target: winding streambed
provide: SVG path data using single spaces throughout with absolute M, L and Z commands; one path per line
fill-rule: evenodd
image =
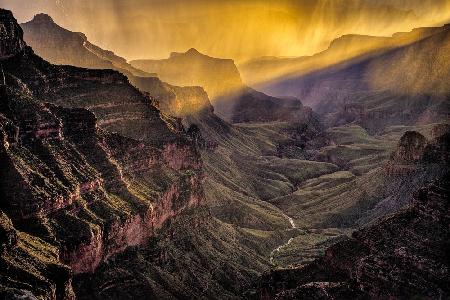
M 271 264 L 274 264 L 274 255 L 282 249 L 287 246 L 292 242 L 294 238 L 290 238 L 286 243 L 282 244 L 273 250 L 272 251 L 270 254 L 270 258 L 269 260 Z M 289 222 L 292 228 L 292 229 L 296 229 L 297 227 L 293 219 L 285 214 L 284 215 Z

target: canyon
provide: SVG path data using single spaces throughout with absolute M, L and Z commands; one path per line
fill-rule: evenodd
M 443 91 L 440 95 L 430 95 L 425 106 L 420 98 L 371 98 L 364 94 L 352 103 L 330 102 L 322 95 L 311 100 L 312 92 L 281 96 L 272 96 L 247 86 L 233 60 L 209 57 L 192 48 L 184 53 L 173 53 L 168 59 L 128 61 L 91 43 L 83 33 L 71 32 L 56 24 L 50 16 L 39 13 L 32 21 L 18 25 L 11 12 L 0 9 L 1 36 L 0 51 L 4 83 L 0 87 L 0 266 L 0 296 L 6 298 L 53 299 L 240 299 L 291 299 L 304 297 L 310 299 L 429 296 L 448 296 L 447 267 L 443 253 L 448 246 L 444 238 L 448 227 L 448 199 L 449 127 L 445 109 L 447 93 L 446 84 L 441 80 L 432 81 L 429 91 Z M 448 26 L 395 36 L 398 40 L 381 53 L 379 40 L 360 49 L 360 53 L 372 53 L 361 64 L 375 66 L 403 51 L 415 51 L 425 45 L 440 57 L 445 52 Z M 350 64 L 332 74 L 338 83 L 364 74 Z M 330 77 L 327 69 L 307 80 L 309 89 L 318 89 Z M 346 39 L 360 40 L 353 36 L 334 42 L 333 47 L 344 54 Z M 376 108 L 362 115 L 356 105 L 373 102 Z M 417 113 L 409 118 L 398 117 L 410 103 Z M 417 64 L 422 66 L 428 62 L 428 56 L 420 55 Z M 332 91 L 343 93 L 349 90 L 334 85 Z M 365 83 L 356 82 L 350 95 Z M 448 69 L 442 57 L 444 79 Z M 425 228 L 431 228 L 433 237 L 427 237 Z

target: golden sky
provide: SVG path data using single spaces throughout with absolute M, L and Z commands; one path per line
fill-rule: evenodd
M 49 13 L 57 23 L 71 30 L 85 33 L 90 41 L 104 48 L 112 50 L 128 59 L 149 58 L 166 58 L 171 51 L 181 52 L 193 47 L 211 56 L 231 58 L 240 61 L 262 56 L 296 56 L 311 55 L 327 48 L 331 40 L 344 34 L 361 34 L 387 36 L 399 31 L 408 31 L 416 27 L 440 25 L 450 21 L 450 0 L 268 0 L 94 0 L 0 0 L 0 7 L 11 9 L 20 22 L 28 21 L 37 13 L 42 12 Z

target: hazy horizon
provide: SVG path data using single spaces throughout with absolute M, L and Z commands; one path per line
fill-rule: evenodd
M 346 34 L 360 34 L 378 36 L 389 36 L 396 32 L 409 31 L 418 27 L 437 26 L 445 24 L 450 18 L 450 1 L 414 1 L 386 0 L 375 3 L 365 0 L 340 1 L 334 0 L 307 1 L 278 1 L 272 4 L 257 0 L 235 1 L 213 1 L 193 0 L 187 8 L 181 0 L 164 1 L 120 0 L 90 2 L 86 0 L 68 1 L 37 0 L 32 3 L 24 0 L 0 0 L 0 6 L 11 9 L 20 23 L 30 21 L 36 13 L 47 13 L 60 25 L 70 30 L 85 33 L 90 41 L 102 47 L 113 51 L 129 60 L 148 58 L 167 58 L 171 52 L 184 52 L 193 47 L 201 52 L 214 57 L 231 58 L 239 62 L 264 56 L 273 56 L 294 57 L 314 54 L 326 49 L 332 40 Z

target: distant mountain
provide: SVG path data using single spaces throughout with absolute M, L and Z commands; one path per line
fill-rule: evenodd
M 38 54 L 47 60 L 55 64 L 68 65 L 93 69 L 114 69 L 126 75 L 131 83 L 142 91 L 148 93 L 160 103 L 164 112 L 173 116 L 182 117 L 188 113 L 196 113 L 211 106 L 207 97 L 202 88 L 189 87 L 189 88 L 176 87 L 163 82 L 153 73 L 148 73 L 133 67 L 123 58 L 116 55 L 111 51 L 103 49 L 89 42 L 84 34 L 69 31 L 61 27 L 54 22 L 51 17 L 45 14 L 38 14 L 29 22 L 22 24 L 24 32 L 24 39 L 33 49 Z
M 32 47 L 36 53 L 51 62 L 60 65 L 72 65 L 86 68 L 97 69 L 113 69 L 121 72 L 126 75 L 143 76 L 154 76 L 154 74 L 147 73 L 132 67 L 125 59 L 118 56 L 110 51 L 104 50 L 97 46 L 90 43 L 84 33 L 72 32 L 57 25 L 49 15 L 43 14 L 37 14 L 31 21 L 21 24 L 24 32 L 24 39 L 28 45 Z
M 149 72 L 156 72 L 162 80 L 175 85 L 182 86 L 191 85 L 204 87 L 218 115 L 231 122 L 264 122 L 277 121 L 302 122 L 309 113 L 299 100 L 294 98 L 276 98 L 257 91 L 244 85 L 240 77 L 239 72 L 232 59 L 222 59 L 210 57 L 199 52 L 195 49 L 191 49 L 184 53 L 172 53 L 168 59 L 160 60 L 141 60 L 131 61 L 131 65 Z
M 327 125 L 332 126 L 354 122 L 372 131 L 380 130 L 389 125 L 408 124 L 425 124 L 448 119 L 450 111 L 449 103 L 450 87 L 450 59 L 448 55 L 450 47 L 450 25 L 431 30 L 434 34 L 429 35 L 430 31 L 424 30 L 426 37 L 418 41 L 406 45 L 360 57 L 304 75 L 282 78 L 266 84 L 264 90 L 269 91 L 273 94 L 296 96 L 324 117 Z
M 250 60 L 239 65 L 238 67 L 244 82 L 254 88 L 259 89 L 265 92 L 271 93 L 270 86 L 272 81 L 282 80 L 294 76 L 298 76 L 336 64 L 362 55 L 364 56 L 375 55 L 382 51 L 409 44 L 413 42 L 442 31 L 444 27 L 428 27 L 414 29 L 409 32 L 394 33 L 391 37 L 385 37 L 373 36 L 350 34 L 344 35 L 332 41 L 327 49 L 321 52 L 311 56 L 295 57 L 263 57 Z
M 232 59 L 224 59 L 214 58 L 203 54 L 193 48 L 184 53 L 172 53 L 168 59 L 158 60 L 135 60 L 130 62 L 132 66 L 143 70 L 147 72 L 157 73 L 160 78 L 167 83 L 179 86 L 201 86 L 205 89 L 212 100 L 217 97 L 236 91 L 242 88 L 243 84 L 238 70 Z
M 208 97 L 212 100 L 217 112 L 226 119 L 233 122 L 274 121 L 302 121 L 301 117 L 306 113 L 300 102 L 291 100 L 280 99 L 262 94 L 244 86 L 240 78 L 239 72 L 232 60 L 215 58 L 204 55 L 192 48 L 185 53 L 173 53 L 167 60 L 150 60 L 134 61 L 128 64 L 126 60 L 116 55 L 111 51 L 103 49 L 89 42 L 84 34 L 69 31 L 54 23 L 51 17 L 45 14 L 38 14 L 29 22 L 22 24 L 25 41 L 35 49 L 36 53 L 54 64 L 71 65 L 95 69 L 113 69 L 125 74 L 133 85 L 155 97 L 163 107 L 163 111 L 174 116 L 180 116 L 204 110 L 211 106 Z M 255 104 L 255 99 L 258 104 L 258 112 L 252 109 Z M 200 86 L 204 88 L 208 94 L 203 95 Z M 287 106 L 293 111 L 285 115 Z

